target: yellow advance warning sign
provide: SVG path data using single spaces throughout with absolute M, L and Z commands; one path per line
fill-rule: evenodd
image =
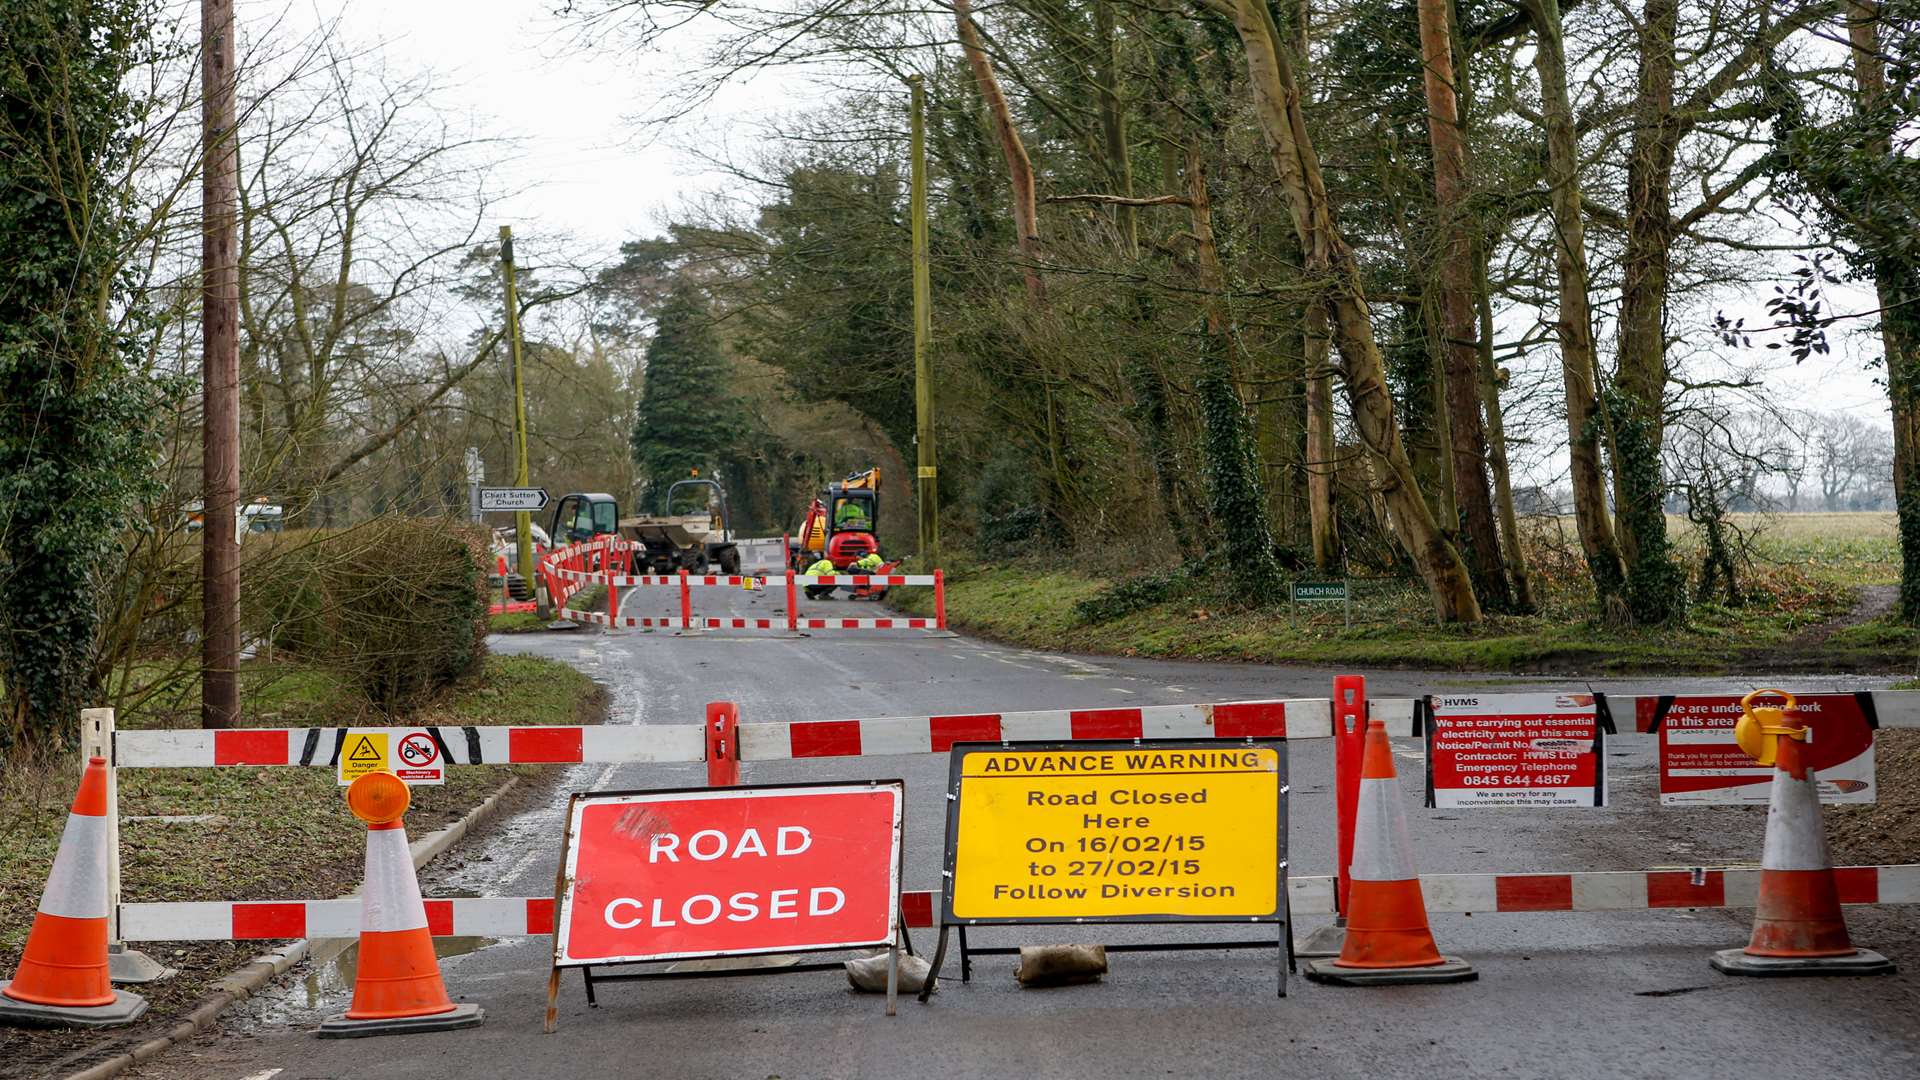
M 1119 749 L 968 750 L 957 765 L 959 796 L 954 830 L 951 914 L 956 919 L 1026 919 L 1044 921 L 1274 916 L 1279 905 L 1281 750 L 1271 746 L 1159 749 L 1148 746 Z
M 338 762 L 338 780 L 341 785 L 349 784 L 360 776 L 376 772 L 391 772 L 388 733 L 384 731 L 369 731 L 349 729 L 342 744 Z

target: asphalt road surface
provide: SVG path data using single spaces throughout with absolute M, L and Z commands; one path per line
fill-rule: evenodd
M 578 975 L 564 980 L 558 1033 L 542 1035 L 548 941 L 451 942 L 442 966 L 453 997 L 485 1006 L 486 1024 L 467 1031 L 348 1041 L 317 1041 L 310 1029 L 346 1005 L 352 982 L 342 965 L 291 973 L 281 986 L 229 1012 L 219 1027 L 133 1072 L 140 1078 L 247 1080 L 404 1077 L 935 1078 L 1361 1077 L 1920 1076 L 1920 932 L 1912 908 L 1851 909 L 1854 937 L 1903 963 L 1900 975 L 1874 979 L 1736 980 L 1708 968 L 1709 952 L 1745 943 L 1747 913 L 1669 911 L 1433 917 L 1441 949 L 1472 961 L 1481 981 L 1451 986 L 1340 989 L 1292 979 L 1289 998 L 1275 999 L 1276 954 L 1256 950 L 1117 954 L 1102 983 L 1055 990 L 1020 990 L 1010 957 L 984 957 L 965 986 L 950 954 L 939 991 L 925 1007 L 906 998 L 894 1019 L 832 971 L 602 986 L 599 1009 L 587 1008 Z M 962 637 L 908 634 L 585 631 L 495 639 L 495 649 L 560 658 L 603 681 L 614 694 L 612 724 L 696 723 L 709 700 L 734 699 L 751 722 L 1329 695 L 1332 670 L 1075 657 L 995 646 Z M 1418 745 L 1395 744 L 1412 837 L 1422 872 L 1603 870 L 1757 861 L 1765 816 L 1758 808 L 1660 809 L 1655 804 L 1651 739 L 1617 739 L 1609 749 L 1615 806 L 1604 810 L 1421 810 Z M 429 895 L 541 895 L 551 892 L 566 791 L 701 785 L 704 766 L 574 767 L 551 795 L 495 822 L 422 874 Z M 906 887 L 935 888 L 942 850 L 944 755 L 747 765 L 746 782 L 903 777 L 908 791 Z M 1324 874 L 1332 868 L 1331 742 L 1291 743 L 1290 851 L 1296 873 Z M 1766 680 L 1492 678 L 1396 671 L 1367 673 L 1376 697 L 1465 689 L 1733 690 Z M 1219 928 L 1020 928 L 978 933 L 977 941 L 1004 944 L 1075 940 L 1219 940 Z M 719 589 L 697 594 L 702 611 L 762 614 L 779 608 L 781 596 Z M 1793 688 L 1862 689 L 1881 680 L 1793 678 Z M 854 606 L 842 600 L 806 606 L 831 613 Z

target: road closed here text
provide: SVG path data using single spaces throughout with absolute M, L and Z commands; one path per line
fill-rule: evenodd
M 1221 917 L 1273 915 L 1278 906 L 1280 751 L 1271 746 L 1206 749 L 969 750 L 960 762 L 960 794 L 954 846 L 953 916 L 960 919 Z
M 890 939 L 898 885 L 896 829 L 901 800 L 899 787 L 865 785 L 626 795 L 576 804 L 571 878 L 563 907 L 563 964 L 724 955 L 884 943 Z

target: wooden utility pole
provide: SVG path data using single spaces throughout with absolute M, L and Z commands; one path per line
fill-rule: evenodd
M 527 422 L 522 363 L 522 346 L 515 266 L 510 226 L 499 226 L 499 234 L 505 287 L 506 327 L 511 358 L 515 413 L 516 487 L 530 487 Z M 516 530 L 516 564 L 518 573 L 529 583 L 534 581 L 532 549 L 531 514 L 521 510 L 515 514 Z
M 908 79 L 911 92 L 911 228 L 915 383 L 918 525 L 919 554 L 929 566 L 938 564 L 939 533 L 933 387 L 928 352 L 931 333 L 929 248 L 927 214 L 927 185 L 924 145 L 924 86 L 919 75 Z
M 239 579 L 236 515 L 239 484 L 238 378 L 237 177 L 235 118 L 234 26 L 232 0 L 202 0 L 202 92 L 203 344 L 202 715 L 205 728 L 225 728 L 237 723 L 239 712 L 237 670 L 239 655 L 238 599 Z

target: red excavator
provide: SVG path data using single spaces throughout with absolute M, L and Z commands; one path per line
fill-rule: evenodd
M 823 556 L 831 561 L 838 572 L 846 572 L 855 561 L 879 550 L 877 527 L 881 470 L 875 467 L 828 484 L 826 490 L 812 502 L 806 517 L 791 545 L 790 560 L 795 572 L 803 572 Z M 853 599 L 884 599 L 885 586 L 868 585 L 850 589 Z M 888 560 L 876 573 L 890 573 L 898 563 Z

